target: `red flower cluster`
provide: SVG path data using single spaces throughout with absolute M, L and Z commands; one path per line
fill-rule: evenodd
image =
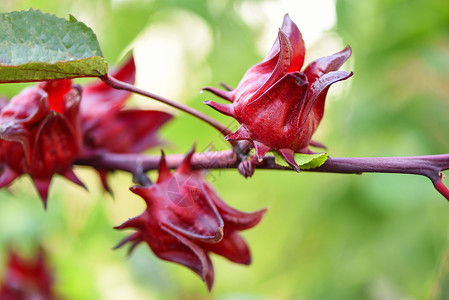
M 119 229 L 136 228 L 136 232 L 121 242 L 117 248 L 129 242 L 131 243 L 130 253 L 140 242 L 145 242 L 159 258 L 181 264 L 189 268 L 200 276 L 206 283 L 210 291 L 214 280 L 214 273 L 212 264 L 208 254 L 212 252 L 223 256 L 233 262 L 243 264 L 251 264 L 250 250 L 238 232 L 250 228 L 258 224 L 266 210 L 262 210 L 250 213 L 246 213 L 233 209 L 222 201 L 213 189 L 203 178 L 199 172 L 191 170 L 191 162 L 194 151 L 193 148 L 186 156 L 184 160 L 177 170 L 172 174 L 167 167 L 164 155 L 162 155 L 159 168 L 159 176 L 156 183 L 148 187 L 134 186 L 131 191 L 141 196 L 149 207 L 139 216 L 129 220 L 115 228 Z
M 9 257 L 5 268 L 3 272 L 2 281 L 0 287 L 0 300 L 54 300 L 59 299 L 56 295 L 53 289 L 53 276 L 46 263 L 44 252 L 41 249 L 32 260 L 26 260 L 18 256 L 15 252 L 11 251 L 9 253 Z
M 0 188 L 5 187 L 22 174 L 29 174 L 33 181 L 45 205 L 51 180 L 54 174 L 60 174 L 78 184 L 83 185 L 72 171 L 72 164 L 77 157 L 84 157 L 102 152 L 126 153 L 143 151 L 159 143 L 156 134 L 157 129 L 170 119 L 171 115 L 164 112 L 138 109 L 123 110 L 124 103 L 129 97 L 131 92 L 114 89 L 101 82 L 87 85 L 83 91 L 79 85 L 73 85 L 71 80 L 58 80 L 39 83 L 37 86 L 27 88 L 3 106 L 0 101 Z M 123 66 L 111 75 L 128 83 L 134 83 L 135 73 L 134 61 L 132 56 Z M 101 173 L 106 188 L 105 173 Z
M 350 55 L 351 51 L 349 46 L 343 50 L 328 57 L 321 58 L 310 63 L 303 72 L 300 71 L 304 63 L 305 49 L 301 34 L 295 23 L 286 15 L 276 41 L 269 53 L 261 62 L 251 67 L 243 77 L 235 90 L 225 91 L 209 87 L 205 89 L 233 103 L 231 104 L 221 104 L 210 101 L 204 102 L 220 112 L 236 119 L 241 125 L 237 132 L 227 135 L 226 140 L 248 140 L 252 142 L 256 150 L 257 158 L 262 159 L 269 150 L 277 150 L 289 164 L 299 172 L 299 168 L 294 160 L 293 154 L 296 152 L 309 153 L 308 147 L 311 142 L 311 138 L 323 116 L 325 99 L 329 88 L 333 83 L 349 78 L 353 74 L 342 71 L 337 71 Z

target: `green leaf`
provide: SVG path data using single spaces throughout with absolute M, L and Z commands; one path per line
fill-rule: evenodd
M 308 169 L 320 167 L 323 163 L 324 164 L 328 157 L 327 153 L 308 154 L 298 153 L 294 153 L 294 157 L 295 161 L 300 168 L 301 169 Z M 278 152 L 273 151 L 272 153 L 274 154 L 276 164 L 287 167 L 291 167 L 290 166 Z
M 106 74 L 109 69 L 104 59 L 96 36 L 90 28 L 70 15 L 68 20 L 36 10 L 0 13 L 0 83 L 11 82 L 23 82 L 82 77 L 98 77 Z

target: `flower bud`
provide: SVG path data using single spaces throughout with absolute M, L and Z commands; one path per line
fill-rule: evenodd
M 251 213 L 246 213 L 233 209 L 222 201 L 210 185 L 203 178 L 199 172 L 191 170 L 191 162 L 194 150 L 192 149 L 177 170 L 172 174 L 167 167 L 164 155 L 162 155 L 159 168 L 159 176 L 157 182 L 149 187 L 134 186 L 131 191 L 141 196 L 145 201 L 148 207 L 141 215 L 125 222 L 115 229 L 136 228 L 136 232 L 121 242 L 117 247 L 129 242 L 131 246 L 130 251 L 141 242 L 146 242 L 158 258 L 181 264 L 189 268 L 200 276 L 206 283 L 210 291 L 213 285 L 214 275 L 213 267 L 209 255 L 210 251 L 221 255 L 234 262 L 242 264 L 249 264 L 251 260 L 249 249 L 246 243 L 238 232 L 253 227 L 258 224 L 265 212 L 265 209 Z
M 5 300 L 29 300 L 33 299 L 52 300 L 59 299 L 54 292 L 53 281 L 53 275 L 47 264 L 43 250 L 41 250 L 30 260 L 23 259 L 10 249 L 8 260 L 1 277 L 2 279 L 0 286 L 0 299 Z
M 255 168 L 254 164 L 249 160 L 244 160 L 239 163 L 238 168 L 239 173 L 245 177 L 246 178 L 252 177 L 253 173 L 254 175 Z
M 299 173 L 299 168 L 294 159 L 294 152 L 308 153 L 312 136 L 320 122 L 323 115 L 325 98 L 331 84 L 349 78 L 353 74 L 342 71 L 337 71 L 350 55 L 351 51 L 349 46 L 343 50 L 328 57 L 321 58 L 313 62 L 301 73 L 305 52 L 304 44 L 300 31 L 286 14 L 275 44 L 268 54 L 260 63 L 253 66 L 246 72 L 236 89 L 224 91 L 209 87 L 205 89 L 233 103 L 221 104 L 211 101 L 205 101 L 205 103 L 220 112 L 236 119 L 240 124 L 240 128 L 236 132 L 226 136 L 226 140 L 248 140 L 252 142 L 255 148 L 257 157 L 261 160 L 269 150 L 277 150 L 291 167 L 295 168 Z
M 57 172 L 78 184 L 82 185 L 73 172 L 71 167 L 72 163 L 80 151 L 82 138 L 79 116 L 79 105 L 81 98 L 81 91 L 77 88 L 71 86 L 71 80 L 60 80 L 41 83 L 37 86 L 26 88 L 20 94 L 13 98 L 9 102 L 0 112 L 0 152 L 3 159 L 2 173 L 0 175 L 0 188 L 8 184 L 22 174 L 29 174 L 33 181 L 45 205 L 52 176 Z

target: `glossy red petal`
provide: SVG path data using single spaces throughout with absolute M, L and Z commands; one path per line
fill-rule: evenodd
M 256 154 L 259 159 L 263 158 L 266 152 L 272 149 L 283 149 L 289 147 L 294 150 L 301 149 L 307 146 L 311 135 L 313 131 L 306 131 L 298 132 L 297 124 L 306 103 L 306 97 L 308 85 L 305 75 L 299 72 L 294 72 L 286 75 L 274 84 L 263 94 L 258 98 L 250 102 L 244 103 L 235 106 L 235 110 L 238 120 L 252 141 L 256 149 Z
M 205 282 L 206 280 L 209 290 L 212 286 L 213 280 L 213 268 L 207 253 L 197 245 L 170 228 L 168 228 L 164 225 L 156 225 L 153 223 L 146 223 L 143 227 L 139 228 L 136 232 L 121 241 L 115 248 L 120 247 L 127 243 L 131 243 L 131 248 L 133 248 L 142 241 L 146 242 L 155 255 L 162 259 L 181 264 L 189 268 L 200 276 Z M 114 228 L 121 229 L 131 227 L 128 225 L 122 225 Z
M 305 52 L 305 47 L 303 39 L 301 34 L 298 28 L 294 22 L 290 18 L 287 13 L 284 18 L 283 24 L 280 31 L 284 32 L 289 39 L 293 52 L 292 61 L 288 72 L 300 71 L 302 67 L 304 62 Z
M 9 185 L 11 183 L 18 177 L 20 176 L 20 175 L 9 167 L 8 167 L 6 163 L 4 161 L 3 164 L 0 160 L 0 188 L 2 188 Z
M 136 232 L 125 238 L 121 241 L 115 246 L 114 245 L 113 249 L 117 249 L 123 246 L 128 243 L 131 243 L 131 245 L 128 250 L 128 255 L 129 255 L 133 252 L 137 245 L 144 241 L 143 237 L 140 231 L 136 231 Z M 121 228 L 115 227 L 115 229 L 119 229 Z
M 325 74 L 333 71 L 337 71 L 341 66 L 349 57 L 351 54 L 351 49 L 348 45 L 345 49 L 330 56 L 319 59 L 313 62 L 306 68 L 305 73 L 310 83 L 313 83 Z M 314 113 L 316 117 L 319 123 L 324 113 L 325 100 L 327 95 L 327 90 L 319 95 L 313 107 Z
M 164 226 L 183 235 L 191 240 L 204 242 L 209 243 L 217 243 L 221 241 L 223 237 L 223 222 L 220 217 L 217 224 L 207 224 L 209 228 L 207 228 L 202 224 L 198 224 L 194 223 L 194 225 L 190 227 L 186 226 L 186 223 L 177 221 L 178 222 L 173 222 L 169 221 L 166 223 L 164 223 Z M 213 223 L 216 220 L 212 220 Z M 207 216 L 206 214 L 202 217 Z
M 51 178 L 34 178 L 32 177 L 33 182 L 40 197 L 43 202 L 45 210 L 47 208 L 47 204 L 48 194 L 49 187 L 51 182 Z
M 156 187 L 133 186 L 134 187 L 130 187 L 130 191 L 138 195 L 143 198 L 143 199 L 146 203 L 149 206 L 153 206 L 153 202 L 156 196 L 157 198 L 158 196 L 159 195 L 155 195 L 155 191 Z
M 0 124 L 13 121 L 17 123 L 34 123 L 39 121 L 49 115 L 50 111 L 50 106 L 48 100 L 48 94 L 43 90 L 35 86 L 26 88 L 18 95 L 14 97 L 2 108 L 1 113 Z
M 114 227 L 114 229 L 123 229 L 134 228 L 139 229 L 143 228 L 146 220 L 144 219 L 144 215 L 143 215 L 133 218 L 130 219 L 118 226 Z
M 36 135 L 31 156 L 28 162 L 27 172 L 32 175 L 37 176 L 42 176 L 46 173 L 47 177 L 57 173 L 65 172 L 71 165 L 73 161 L 79 153 L 81 144 L 80 138 L 77 134 L 79 131 L 70 124 L 65 117 L 59 114 L 55 114 L 48 117 L 45 122 L 40 123 L 38 131 L 34 133 Z
M 225 230 L 225 234 L 223 239 L 220 243 L 210 244 L 205 244 L 204 248 L 208 250 L 224 257 L 233 262 L 241 264 L 249 265 L 251 262 L 251 256 L 250 251 L 244 239 L 235 231 L 231 231 Z
M 164 112 L 148 110 L 131 109 L 129 110 L 123 110 L 118 112 L 109 118 L 104 118 L 103 121 L 85 132 L 85 144 L 87 148 L 96 149 L 103 149 L 109 152 L 116 153 L 139 153 L 162 143 L 157 136 L 157 132 L 159 128 L 172 118 L 172 115 Z
M 172 176 L 172 175 L 168 167 L 166 162 L 165 155 L 164 151 L 161 148 L 161 155 L 158 172 L 159 175 L 156 183 L 161 183 L 171 178 Z
M 179 166 L 176 171 L 176 173 L 181 174 L 187 174 L 192 173 L 192 170 L 191 165 L 193 156 L 195 152 L 196 146 L 196 144 L 194 144 L 189 150 L 185 156 L 182 162 Z
M 294 151 L 291 149 L 285 148 L 287 149 L 279 149 L 277 150 L 282 156 L 289 165 L 298 172 L 300 172 L 300 169 L 294 159 Z
M 13 126 L 8 125 L 8 127 L 1 127 L 2 125 L 0 123 L 0 139 L 4 140 L 3 146 L 4 150 L 4 157 L 5 163 L 13 164 L 9 167 L 14 168 L 16 172 L 21 173 L 26 172 L 26 166 L 27 162 L 31 162 L 33 156 L 34 150 L 32 146 L 34 143 L 34 135 L 30 132 L 24 127 L 19 124 L 16 124 Z M 14 166 L 15 162 L 19 166 Z M 9 159 L 10 157 L 14 157 L 14 159 Z
M 249 97 L 260 88 L 260 86 L 264 84 L 271 75 L 274 69 L 277 65 L 279 60 L 279 52 L 268 60 L 264 60 L 248 69 L 239 83 L 236 89 L 232 91 L 234 101 L 237 101 L 239 99 L 245 99 Z M 280 43 L 278 38 L 275 43 Z
M 38 88 L 39 87 L 48 93 L 48 100 L 50 105 L 50 109 L 54 111 L 59 113 L 63 113 L 65 105 L 64 100 L 65 95 L 69 92 L 72 86 L 72 81 L 69 79 L 64 79 L 62 80 L 57 80 L 45 81 L 38 84 Z
M 314 116 L 318 121 L 321 120 L 324 109 L 324 97 L 326 96 L 329 86 L 337 82 L 344 80 L 352 76 L 354 74 L 343 71 L 333 71 L 328 73 L 327 73 L 317 79 L 309 88 L 307 92 L 307 96 L 306 105 L 304 109 L 301 113 L 301 117 L 298 123 L 298 127 L 301 128 L 303 127 L 312 109 L 317 101 L 319 100 L 323 103 L 316 108 Z
M 255 100 L 280 79 L 287 74 L 291 64 L 293 51 L 291 47 L 290 41 L 289 41 L 287 36 L 281 31 L 279 31 L 278 36 L 280 47 L 278 58 L 277 62 L 275 67 L 268 78 L 257 90 L 251 97 L 254 101 Z M 251 103 L 252 101 L 247 101 Z
M 166 227 L 162 226 L 161 229 L 166 232 L 178 241 L 179 245 L 163 245 L 166 247 L 151 248 L 157 256 L 163 259 L 181 264 L 189 268 L 200 276 L 206 284 L 210 292 L 212 288 L 214 280 L 214 272 L 211 260 L 205 251 L 201 247 L 174 231 Z
M 235 209 L 231 207 L 218 197 L 216 193 L 212 187 L 208 184 L 204 184 L 204 188 L 208 193 L 211 197 L 214 204 L 217 208 L 225 223 L 225 228 L 231 228 L 234 230 L 243 230 L 251 228 L 257 225 L 261 220 L 265 213 L 266 213 L 267 209 L 263 209 L 253 212 L 245 212 Z
M 206 87 L 201 90 L 203 90 L 211 92 L 216 95 L 222 98 L 231 102 L 235 101 L 234 100 L 234 93 L 232 90 L 224 91 L 216 88 L 210 87 Z
M 265 156 L 266 153 L 271 150 L 270 147 L 269 147 L 262 143 L 258 141 L 253 141 L 254 147 L 255 147 L 256 155 L 259 160 L 262 160 Z
M 244 75 L 236 89 L 228 89 L 228 91 L 224 91 L 214 88 L 208 87 L 204 89 L 213 93 L 220 97 L 232 102 L 238 99 L 246 98 L 250 97 L 254 99 L 261 95 L 266 89 L 269 86 L 278 80 L 288 72 L 299 71 L 303 65 L 305 52 L 304 44 L 301 33 L 294 22 L 290 19 L 288 15 L 285 15 L 283 23 L 276 40 L 272 48 L 265 58 L 259 63 L 251 67 Z
M 100 178 L 100 180 L 104 190 L 110 194 L 112 196 L 113 196 L 113 192 L 108 183 L 108 176 L 109 172 L 107 171 L 96 169 Z
M 284 126 L 296 127 L 297 121 L 305 103 L 305 99 L 308 87 L 308 83 L 304 74 L 297 72 L 288 74 L 273 85 L 258 98 L 246 104 L 242 110 L 237 111 L 240 120 L 245 123 L 249 123 L 247 128 L 253 128 L 257 131 L 263 131 L 267 130 L 265 126 L 257 127 L 257 123 L 264 123 L 268 126 L 270 131 L 280 131 L 284 130 Z M 261 132 L 255 133 L 253 129 L 251 132 L 258 136 Z M 278 138 L 275 134 L 272 139 Z M 256 114 L 258 118 L 253 118 Z
M 228 140 L 232 141 L 233 140 L 250 140 L 251 138 L 251 137 L 246 129 L 242 124 L 237 131 L 226 136 L 225 139 Z
M 189 186 L 189 183 L 182 183 L 182 186 L 175 187 L 180 183 L 173 180 L 174 185 L 167 190 L 167 197 L 170 204 L 168 211 L 160 211 L 159 219 L 168 227 L 182 234 L 190 239 L 214 243 L 220 241 L 223 236 L 223 229 L 224 223 L 220 215 L 211 200 L 210 196 L 199 188 L 195 186 Z M 173 179 L 178 179 L 178 176 L 174 176 Z M 181 202 L 177 199 L 183 199 Z M 189 200 L 184 199 L 189 197 Z M 185 205 L 188 202 L 189 206 Z
M 285 14 L 282 26 L 280 30 L 287 36 L 291 45 L 293 51 L 292 60 L 289 70 L 289 72 L 300 71 L 304 62 L 305 51 L 305 47 L 303 39 L 301 34 L 298 28 L 294 22 L 290 18 L 288 14 Z M 276 41 L 272 48 L 264 59 L 263 62 L 271 59 L 278 54 L 279 50 L 279 45 Z
M 323 76 L 323 75 L 332 71 L 337 71 L 350 56 L 352 52 L 351 48 L 348 45 L 346 48 L 332 55 L 325 57 L 320 58 L 312 62 L 308 65 L 304 71 L 304 73 L 307 77 L 309 83 L 311 84 L 316 81 L 319 77 Z
M 82 90 L 80 86 L 74 85 L 67 93 L 64 98 L 63 114 L 70 124 L 75 127 L 81 127 L 80 120 L 80 109 Z
M 203 103 L 209 106 L 223 114 L 224 114 L 231 117 L 236 117 L 235 115 L 234 108 L 232 104 L 223 104 L 217 103 L 213 101 L 204 101 Z
M 142 196 L 149 206 L 148 211 L 152 218 L 186 236 L 190 239 L 201 240 L 211 242 L 216 242 L 222 238 L 223 221 L 212 201 L 207 193 L 201 189 L 201 183 L 195 174 L 189 175 L 180 174 L 175 172 L 172 177 L 168 180 L 149 188 L 141 187 L 134 187 L 132 191 Z
M 73 171 L 72 168 L 69 168 L 60 174 L 63 176 L 74 183 L 80 186 L 86 190 L 87 190 L 87 188 L 84 184 L 76 175 Z

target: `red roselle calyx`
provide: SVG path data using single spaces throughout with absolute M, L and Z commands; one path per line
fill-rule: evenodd
M 205 89 L 233 103 L 231 104 L 221 104 L 211 101 L 204 102 L 220 112 L 236 119 L 241 125 L 237 131 L 226 136 L 226 140 L 248 140 L 252 142 L 255 148 L 257 157 L 261 160 L 269 150 L 275 150 L 279 152 L 290 166 L 300 171 L 293 157 L 294 152 L 309 153 L 308 146 L 312 143 L 311 138 L 323 116 L 325 99 L 329 88 L 333 83 L 349 78 L 353 74 L 342 71 L 337 71 L 350 55 L 351 51 L 349 46 L 335 54 L 315 60 L 306 67 L 303 72 L 300 71 L 304 63 L 305 49 L 301 34 L 295 23 L 286 15 L 276 41 L 269 53 L 260 63 L 253 66 L 246 72 L 236 89 L 225 91 L 209 87 Z
M 146 242 L 158 258 L 181 264 L 189 268 L 200 276 L 211 290 L 214 279 L 213 267 L 209 255 L 209 251 L 223 256 L 233 262 L 248 265 L 251 261 L 250 251 L 246 243 L 240 235 L 239 231 L 251 228 L 258 224 L 265 212 L 265 209 L 250 213 L 246 213 L 233 209 L 222 201 L 210 185 L 203 178 L 200 172 L 191 170 L 191 162 L 194 148 L 186 156 L 183 162 L 173 174 L 168 170 L 164 155 L 162 155 L 159 168 L 159 176 L 156 183 L 148 187 L 136 186 L 132 187 L 131 191 L 141 196 L 149 207 L 139 216 L 129 220 L 115 229 L 136 228 L 136 232 L 121 242 L 117 247 L 131 242 L 130 253 L 140 242 Z
M 83 186 L 72 170 L 72 164 L 77 157 L 89 158 L 105 152 L 120 153 L 137 153 L 161 143 L 156 134 L 158 129 L 173 116 L 160 111 L 133 109 L 123 109 L 124 103 L 130 96 L 131 92 L 114 89 L 101 82 L 89 84 L 83 90 L 77 85 L 73 85 L 71 80 L 54 80 L 40 83 L 36 86 L 25 89 L 7 103 L 0 98 L 0 188 L 5 187 L 21 174 L 29 174 L 33 181 L 45 205 L 47 200 L 49 185 L 54 174 L 58 173 Z M 131 56 L 124 65 L 111 74 L 126 82 L 133 83 L 135 78 L 135 62 Z M 106 181 L 107 172 L 100 171 L 104 187 L 109 190 Z
M 40 250 L 35 257 L 29 260 L 21 258 L 17 253 L 10 251 L 7 263 L 3 272 L 0 277 L 2 278 L 0 285 L 0 300 L 54 300 L 59 299 L 54 291 L 53 275 L 47 264 L 43 250 Z
M 1 109 L 0 116 L 0 160 L 0 189 L 22 174 L 29 174 L 45 204 L 47 199 L 48 189 L 53 175 L 58 173 L 78 184 L 82 185 L 75 175 L 72 170 L 72 163 L 81 150 L 82 136 L 79 115 L 79 106 L 81 98 L 81 91 L 79 87 L 72 85 L 70 80 L 53 81 L 43 82 L 36 86 L 24 89 L 21 93 L 13 98 Z

